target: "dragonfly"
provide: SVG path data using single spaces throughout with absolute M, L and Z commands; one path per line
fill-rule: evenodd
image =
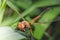
M 46 10 L 42 12 L 42 13 L 31 20 L 29 22 L 24 19 L 25 18 L 21 16 L 23 15 L 19 14 L 23 20 L 23 21 L 18 23 L 18 29 L 22 30 L 23 31 L 30 30 L 30 31 L 33 36 L 33 33 L 31 25 L 33 25 L 44 13 L 45 12 L 49 9 L 46 9 Z M 57 20 L 53 20 L 53 22 L 58 21 L 60 20 L 59 18 L 60 18 L 59 16 L 58 18 L 55 19 Z M 48 23 L 46 22 L 36 22 L 39 23 Z M 49 20 L 49 22 L 50 22 L 50 21 Z

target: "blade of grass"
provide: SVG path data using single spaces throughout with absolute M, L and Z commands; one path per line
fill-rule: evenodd
M 17 13 L 18 13 L 19 9 L 10 1 L 8 0 L 7 3 L 7 5 Z
M 60 5 L 57 0 L 43 0 L 38 2 L 37 1 L 34 5 L 37 7 L 41 7 L 50 6 L 56 5 Z
M 4 0 L 0 9 L 0 25 L 2 22 L 4 13 L 6 6 L 6 0 Z

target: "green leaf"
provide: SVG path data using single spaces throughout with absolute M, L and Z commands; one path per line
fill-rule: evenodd
M 58 1 L 56 0 L 44 0 L 37 2 L 34 4 L 36 8 L 37 7 L 43 7 L 48 6 L 59 5 Z
M 60 7 L 56 7 L 49 9 L 42 17 L 42 18 L 38 21 L 42 23 L 38 23 L 34 24 L 35 30 L 33 35 L 35 35 L 33 36 L 39 40 L 41 39 L 46 30 L 49 26 L 55 17 L 59 14 L 60 14 Z M 49 21 L 50 21 L 50 22 L 49 23 Z M 44 23 L 45 22 L 47 23 Z M 37 34 L 38 34 L 38 35 L 37 36 Z

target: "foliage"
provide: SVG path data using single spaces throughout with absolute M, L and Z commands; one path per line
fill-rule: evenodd
M 47 29 L 53 25 L 51 25 L 55 18 L 56 19 L 56 17 L 60 15 L 60 3 L 59 3 L 59 0 L 4 0 L 2 1 L 2 0 L 0 0 L 0 25 L 4 25 L 4 26 L 10 26 L 16 30 L 17 30 L 17 26 L 19 22 L 21 22 L 21 20 L 24 21 L 23 18 L 27 21 L 31 23 L 33 22 L 31 20 L 37 16 L 40 15 L 41 17 L 39 19 L 37 19 L 37 21 L 33 23 L 31 26 L 33 28 L 33 36 L 34 38 L 31 39 L 37 39 L 37 40 L 42 40 L 43 35 L 46 35 L 48 37 L 48 40 L 54 40 L 55 39 L 55 35 L 52 36 L 49 36 L 49 33 L 48 32 L 46 32 Z M 30 35 L 30 31 L 28 30 L 26 32 L 22 32 L 20 30 L 16 32 L 19 32 L 22 35 L 26 36 L 27 38 L 26 40 L 30 39 L 30 37 L 29 36 L 32 36 Z M 56 27 L 58 26 L 58 24 L 60 24 L 59 22 Z M 57 34 L 57 33 L 54 33 L 54 34 Z M 47 33 L 47 35 L 45 33 Z M 29 36 L 26 35 L 29 35 Z M 41 15 L 41 14 L 43 14 Z M 33 20 L 34 21 L 34 20 Z M 59 21 L 60 22 L 60 21 Z M 59 27 L 58 27 L 59 28 Z

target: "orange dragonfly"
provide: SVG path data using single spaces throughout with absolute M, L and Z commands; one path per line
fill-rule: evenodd
M 34 18 L 30 21 L 29 22 L 25 20 L 22 16 L 23 15 L 20 15 L 23 20 L 23 21 L 18 23 L 18 29 L 23 30 L 21 31 L 25 31 L 29 29 L 32 35 L 33 33 L 32 34 L 32 29 L 31 25 L 35 23 L 43 14 L 45 11 L 46 13 L 46 10 L 41 13 L 41 14 Z M 58 21 L 60 20 L 59 18 L 60 18 L 60 17 L 58 18 L 55 20 L 53 20 L 53 22 Z M 46 22 L 37 22 L 40 23 L 48 23 Z M 49 20 L 49 22 L 50 22 L 50 21 Z

